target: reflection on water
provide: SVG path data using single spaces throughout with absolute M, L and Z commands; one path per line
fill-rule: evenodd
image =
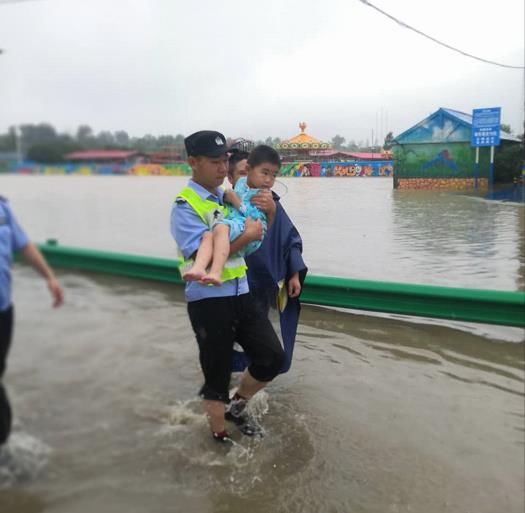
M 496 332 L 501 328 L 496 327 L 492 337 L 480 337 L 473 333 L 457 330 L 441 324 L 436 320 L 430 320 L 436 324 L 421 325 L 387 317 L 379 318 L 372 318 L 363 314 L 346 315 L 342 312 L 321 307 L 309 306 L 306 312 L 302 313 L 301 324 L 327 330 L 330 338 L 334 332 L 351 334 L 364 341 L 369 341 L 373 344 L 386 344 L 390 347 L 400 346 L 406 349 L 415 348 L 419 351 L 425 350 L 442 356 L 449 352 L 462 355 L 465 360 L 470 359 L 522 369 L 525 363 L 525 355 L 521 344 L 525 342 L 523 329 L 511 329 L 514 336 L 513 341 L 508 341 L 499 337 Z M 426 337 L 420 337 L 423 329 Z M 509 337 L 509 332 L 505 332 L 505 336 Z
M 31 269 L 18 266 L 14 272 L 18 318 L 17 332 L 7 380 L 17 415 L 17 432 L 33 433 L 51 450 L 38 479 L 24 485 L 25 494 L 19 494 L 19 484 L 0 492 L 0 501 L 18 513 L 34 513 L 42 503 L 47 513 L 122 512 L 289 512 L 304 513 L 402 511 L 523 512 L 524 375 L 523 333 L 516 329 L 502 338 L 477 334 L 439 324 L 428 325 L 313 307 L 304 307 L 292 371 L 278 378 L 253 406 L 267 433 L 263 440 L 250 440 L 235 433 L 236 446 L 230 451 L 210 440 L 196 394 L 200 381 L 197 352 L 179 287 L 114 277 L 60 273 L 69 298 L 62 310 L 50 311 L 46 290 L 36 286 Z
M 514 204 L 494 203 L 469 196 L 415 191 L 396 191 L 392 210 L 394 238 L 396 244 L 405 249 L 407 258 L 415 276 L 421 276 L 419 282 L 438 275 L 441 284 L 456 285 L 460 279 L 462 286 L 479 287 L 480 282 L 498 282 L 491 287 L 512 290 L 523 288 L 523 268 L 525 240 L 523 236 L 523 217 L 525 213 L 523 206 Z

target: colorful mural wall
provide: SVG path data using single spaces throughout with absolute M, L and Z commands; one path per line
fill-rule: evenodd
M 477 170 L 475 164 L 475 150 L 466 142 L 436 144 L 432 143 L 412 144 L 399 145 L 394 147 L 394 160 L 395 164 L 394 177 L 394 188 L 405 189 L 411 188 L 420 189 L 461 190 L 472 190 L 477 188 L 483 190 L 487 188 L 489 168 L 489 148 L 482 148 L 480 152 L 479 165 Z
M 421 144 L 409 144 L 394 146 L 395 176 L 399 178 L 472 178 L 475 173 L 475 150 L 467 143 L 444 143 L 438 144 L 425 143 Z M 479 176 L 487 177 L 488 173 L 489 153 L 488 148 L 481 148 L 480 155 Z
M 165 165 L 151 164 L 137 164 L 133 165 L 111 164 L 74 164 L 52 165 L 38 164 L 30 162 L 25 162 L 18 164 L 14 162 L 4 168 L 3 172 L 23 174 L 56 175 L 124 175 L 147 176 L 187 176 L 191 175 L 191 169 L 187 163 L 163 164 Z
M 393 161 L 348 161 L 346 162 L 298 162 L 283 164 L 281 171 L 281 176 L 306 177 L 388 177 L 393 176 Z
M 2 171 L 5 172 L 23 174 L 58 175 L 123 175 L 146 176 L 191 176 L 191 167 L 186 163 L 164 164 L 138 164 L 134 165 L 108 164 L 103 165 L 91 164 L 78 164 L 48 165 L 25 162 L 18 164 L 13 162 Z M 383 177 L 393 177 L 393 161 L 356 161 L 354 162 L 299 162 L 284 164 L 281 169 L 281 176 L 298 177 Z
M 173 164 L 139 164 L 135 165 L 128 170 L 128 175 L 145 176 L 191 176 L 191 167 L 186 163 L 175 163 Z

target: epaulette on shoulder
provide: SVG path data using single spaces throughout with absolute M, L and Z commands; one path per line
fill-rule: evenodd
M 175 201 L 178 205 L 184 204 L 188 202 L 183 198 L 181 197 L 177 197 Z
M 7 203 L 8 199 L 1 195 L 0 196 L 0 201 L 3 202 Z

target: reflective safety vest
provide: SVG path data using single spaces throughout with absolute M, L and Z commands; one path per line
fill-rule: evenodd
M 193 209 L 198 215 L 206 226 L 211 230 L 215 224 L 223 218 L 227 212 L 227 208 L 209 200 L 202 199 L 193 189 L 186 187 L 181 191 L 177 197 L 185 200 Z M 220 278 L 223 282 L 245 276 L 247 267 L 243 258 L 239 256 L 230 256 L 226 262 Z M 191 267 L 194 263 L 193 259 L 185 259 L 179 250 L 179 254 L 183 261 L 179 269 L 181 274 Z

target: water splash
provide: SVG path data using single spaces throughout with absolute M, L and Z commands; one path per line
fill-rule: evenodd
M 177 401 L 176 403 L 165 408 L 159 415 L 159 420 L 163 423 L 159 434 L 166 434 L 172 432 L 199 426 L 204 426 L 207 424 L 205 416 L 200 407 L 200 400 L 196 399 Z
M 220 489 L 231 496 L 240 498 L 254 494 L 264 496 L 268 487 L 276 485 L 284 479 L 301 472 L 308 466 L 313 454 L 313 448 L 305 420 L 294 413 L 294 409 L 268 395 L 267 391 L 261 391 L 252 398 L 247 407 L 249 412 L 264 428 L 265 436 L 252 438 L 242 435 L 233 424 L 228 423 L 227 428 L 232 433 L 233 445 L 220 445 L 211 438 L 207 421 L 201 409 L 200 400 L 196 399 L 180 401 L 163 409 L 156 417 L 161 424 L 156 432 L 157 452 L 171 468 L 172 479 L 180 485 L 188 489 L 211 490 Z M 305 456 L 292 468 L 289 463 L 290 459 L 297 460 L 298 447 Z
M 26 433 L 13 433 L 9 439 L 9 443 L 4 446 L 0 447 L 0 489 L 10 487 L 16 484 L 30 481 L 34 479 L 47 464 L 51 452 L 51 448 L 39 440 Z

